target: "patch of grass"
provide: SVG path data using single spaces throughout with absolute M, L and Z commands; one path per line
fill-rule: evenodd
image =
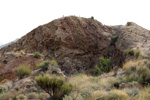
M 126 93 L 130 96 L 139 96 L 139 89 L 137 88 L 127 88 L 129 89 L 125 89 Z
M 32 70 L 24 65 L 20 65 L 16 70 L 15 73 L 17 77 L 18 75 L 19 79 L 21 79 L 28 75 L 32 72 Z
M 66 96 L 62 99 L 65 100 L 84 100 L 84 99 L 81 95 L 81 94 L 76 91 L 74 92 L 72 92 L 68 95 L 64 95 Z
M 25 100 L 27 97 L 23 94 L 21 94 L 17 96 L 16 99 L 19 100 Z

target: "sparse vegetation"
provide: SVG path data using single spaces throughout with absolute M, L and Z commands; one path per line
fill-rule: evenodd
M 110 46 L 114 45 L 117 41 L 119 37 L 119 34 L 114 35 L 111 39 Z
M 46 61 L 39 63 L 37 66 L 37 67 L 42 69 L 43 71 L 47 71 L 50 64 L 50 61 Z
M 102 73 L 98 65 L 97 64 L 94 68 L 93 72 L 92 70 L 92 75 L 101 75 Z
M 38 52 L 35 52 L 34 57 L 36 58 L 40 58 L 41 56 L 42 55 Z
M 139 58 L 141 56 L 141 52 L 137 50 L 129 49 L 130 50 L 126 50 L 125 53 L 127 55 L 132 56 L 136 56 L 134 57 Z
M 37 99 L 38 97 L 37 93 L 33 92 L 32 92 L 28 94 L 27 97 L 29 99 Z
M 65 82 L 63 78 L 62 77 L 58 77 L 54 76 L 50 78 L 46 75 L 43 76 L 39 75 L 41 76 L 36 76 L 35 79 L 38 85 L 48 93 L 53 99 L 58 100 L 62 99 L 64 96 L 65 95 L 69 94 L 70 93 L 72 89 L 72 85 Z
M 142 84 L 147 85 L 145 84 L 150 84 L 150 70 L 147 66 L 148 63 L 144 63 L 148 61 L 144 60 L 140 60 L 138 61 L 131 61 L 127 62 L 124 66 L 124 68 L 126 71 L 126 75 L 125 80 L 128 82 L 136 81 Z
M 137 88 L 127 88 L 129 89 L 125 89 L 126 93 L 130 96 L 139 96 L 139 89 Z
M 27 97 L 23 94 L 21 94 L 17 96 L 16 99 L 19 100 L 25 100 Z
M 111 58 L 107 58 L 109 59 L 102 57 L 100 57 L 100 65 L 101 63 L 100 69 L 102 73 L 106 73 L 110 71 L 111 69 L 111 65 L 110 67 L 111 62 Z
M 2 85 L 0 85 L 0 94 L 4 92 L 4 86 Z
M 32 71 L 31 69 L 24 65 L 20 65 L 16 70 L 15 73 L 19 78 L 20 79 L 21 79 L 30 74 Z
M 55 59 L 51 59 L 53 60 L 50 60 L 50 63 L 52 67 L 57 67 L 58 65 L 57 61 Z

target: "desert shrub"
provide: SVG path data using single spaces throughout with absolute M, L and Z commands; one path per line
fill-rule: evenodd
M 103 71 L 105 73 L 106 71 L 106 73 L 110 71 L 111 69 L 110 65 L 111 63 L 111 58 L 107 58 L 109 59 L 102 57 L 100 57 L 100 61 L 101 67 L 100 65 L 100 70 L 103 74 Z
M 25 100 L 27 97 L 23 94 L 21 94 L 17 96 L 16 99 L 19 100 Z
M 126 77 L 125 78 L 126 82 L 129 82 L 136 81 L 144 85 L 146 85 L 150 83 L 150 69 L 145 66 L 141 67 L 134 68 L 134 70 L 133 70 L 132 66 L 129 70 L 126 70 Z M 131 69 L 132 68 L 132 71 Z
M 41 54 L 39 52 L 35 52 L 34 57 L 37 58 L 41 57 Z
M 119 35 L 117 34 L 111 38 L 110 46 L 114 45 L 117 41 L 119 37 Z
M 129 89 L 125 89 L 126 93 L 131 96 L 139 96 L 139 89 L 137 88 L 127 88 Z
M 37 99 L 38 97 L 37 93 L 33 92 L 32 92 L 28 94 L 27 97 L 29 99 Z
M 92 17 L 91 15 L 91 19 L 94 19 L 93 15 Z
M 126 73 L 125 81 L 127 82 L 138 81 L 136 82 L 140 83 L 144 85 L 148 85 L 150 82 L 150 69 L 148 65 L 149 63 L 148 64 L 147 60 L 139 60 L 135 61 L 130 61 L 126 63 L 123 67 Z
M 52 67 L 57 67 L 58 65 L 57 61 L 55 59 L 51 59 L 53 60 L 50 60 L 50 63 Z
M 41 76 L 36 76 L 35 79 L 37 84 L 47 92 L 50 96 L 56 100 L 59 100 L 63 98 L 65 94 L 66 95 L 70 93 L 72 89 L 72 85 L 67 83 L 66 83 L 62 77 L 57 77 L 55 76 L 50 78 L 46 75 L 43 76 L 39 75 Z
M 42 69 L 44 71 L 48 70 L 49 64 L 50 66 L 50 61 L 46 61 L 39 63 L 37 66 L 37 67 Z
M 16 69 L 15 74 L 21 79 L 30 74 L 32 71 L 31 69 L 23 65 L 20 66 Z

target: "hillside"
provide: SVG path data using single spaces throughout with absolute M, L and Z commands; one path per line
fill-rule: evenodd
M 102 95 L 110 95 L 114 92 L 117 96 L 120 91 L 124 94 L 119 95 L 118 99 L 108 98 L 103 100 L 127 100 L 134 100 L 130 98 L 130 94 L 125 93 L 125 88 L 130 87 L 130 81 L 133 86 L 132 87 L 140 89 L 150 83 L 149 72 L 150 72 L 149 65 L 150 35 L 150 31 L 132 22 L 128 22 L 124 25 L 109 26 L 105 25 L 93 18 L 87 18 L 72 16 L 64 17 L 56 19 L 46 24 L 37 27 L 18 40 L 0 49 L 0 85 L 8 86 L 8 89 L 4 91 L 8 95 L 15 91 L 16 94 L 12 95 L 8 98 L 17 98 L 15 96 L 19 94 L 25 94 L 26 97 L 32 92 L 37 93 L 39 92 L 43 94 L 45 98 L 41 100 L 46 100 L 48 99 L 53 100 L 53 94 L 49 93 L 44 89 L 37 86 L 37 81 L 35 80 L 35 76 L 42 75 L 41 77 L 46 74 L 51 78 L 54 74 L 59 75 L 65 77 L 65 81 L 66 81 L 73 85 L 77 86 L 76 90 L 79 90 L 79 94 L 74 90 L 71 95 L 75 94 L 80 95 L 83 99 L 72 99 L 75 100 L 100 100 L 102 99 L 94 99 Z M 16 74 L 16 70 L 23 65 L 27 67 L 25 68 L 29 68 L 33 71 L 30 74 L 23 78 L 18 78 L 18 74 Z M 130 67 L 136 67 L 134 71 L 133 70 L 134 75 L 133 76 L 139 78 L 139 74 L 141 80 L 135 79 L 127 79 L 131 78 L 132 70 L 130 71 Z M 139 73 L 140 68 L 145 68 Z M 137 81 L 136 85 L 133 85 L 134 81 Z M 123 87 L 119 86 L 123 84 L 127 85 Z M 44 66 L 44 71 L 42 67 L 36 67 L 39 66 Z M 143 74 L 144 70 L 148 73 L 144 74 Z M 71 99 L 62 99 L 65 100 L 73 100 Z M 128 70 L 130 74 L 127 74 L 126 74 Z M 16 90 L 16 85 L 19 90 Z M 140 66 L 147 66 L 146 68 Z M 145 90 L 141 90 L 141 93 Z M 140 96 L 143 94 L 139 94 L 139 98 Z M 6 96 L 1 96 L 4 98 Z M 122 95 L 124 98 L 122 99 Z M 1 94 L 1 87 L 0 92 Z

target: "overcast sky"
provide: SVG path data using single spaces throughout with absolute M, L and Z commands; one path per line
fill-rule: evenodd
M 63 15 L 65 16 L 74 15 L 83 17 L 87 17 L 95 16 L 93 17 L 106 25 L 121 25 L 119 24 L 125 25 L 127 21 L 131 21 L 136 23 L 144 27 L 145 28 L 150 29 L 150 0 L 0 0 L 0 43 L 7 43 L 16 39 L 17 38 L 19 38 L 38 26 L 49 22 L 55 19 L 62 17 Z

